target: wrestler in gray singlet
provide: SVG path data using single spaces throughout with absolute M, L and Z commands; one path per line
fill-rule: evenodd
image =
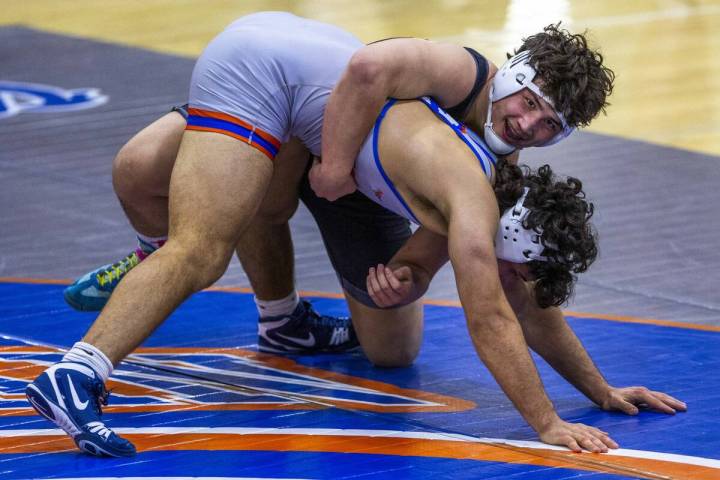
M 187 130 L 219 131 L 252 145 L 273 159 L 279 146 L 293 136 L 298 137 L 314 155 L 320 155 L 322 119 L 328 98 L 353 53 L 363 45 L 357 38 L 335 26 L 281 12 L 264 12 L 243 17 L 234 22 L 210 42 L 198 60 L 192 75 L 189 99 L 189 114 Z
M 210 43 L 196 64 L 192 77 L 188 110 L 176 109 L 187 118 L 189 130 L 212 131 L 231 136 L 256 148 L 272 159 L 282 143 L 292 136 L 299 137 L 313 154 L 320 155 L 323 113 L 331 91 L 339 79 L 353 53 L 363 44 L 350 34 L 334 26 L 280 12 L 264 12 L 240 18 L 229 26 Z M 376 306 L 367 292 L 365 279 L 369 267 L 387 262 L 411 235 L 406 218 L 414 219 L 411 212 L 384 203 L 372 193 L 371 186 L 380 184 L 377 170 L 371 175 L 359 174 L 359 191 L 333 202 L 317 197 L 309 186 L 307 170 L 301 181 L 298 195 L 316 220 L 333 266 L 344 289 L 365 305 Z M 478 70 L 475 85 L 465 100 L 448 111 L 460 116 L 478 93 L 487 76 L 487 61 L 473 49 L 467 49 L 475 60 Z M 372 146 L 375 136 L 371 133 L 361 154 L 368 161 L 358 168 L 375 168 Z M 435 113 L 450 125 L 448 114 L 440 113 Z M 383 188 L 392 188 L 391 183 L 383 182 Z

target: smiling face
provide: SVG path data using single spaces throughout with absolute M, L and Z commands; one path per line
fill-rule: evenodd
M 549 141 L 562 130 L 562 123 L 550 104 L 529 89 L 525 88 L 514 94 L 496 101 L 492 106 L 492 116 L 493 130 L 503 141 L 517 148 L 525 148 L 543 145 Z

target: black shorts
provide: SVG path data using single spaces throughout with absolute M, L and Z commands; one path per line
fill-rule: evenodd
M 378 308 L 367 293 L 366 280 L 369 268 L 381 263 L 386 264 L 412 234 L 409 221 L 377 204 L 358 191 L 332 202 L 317 197 L 309 184 L 308 173 L 312 163 L 308 161 L 308 165 L 302 178 L 299 189 L 299 198 L 312 214 L 318 226 L 331 263 L 342 286 L 354 299 L 372 308 Z M 187 105 L 172 108 L 187 119 Z
M 366 286 L 366 280 L 369 268 L 375 266 L 379 263 L 386 264 L 395 254 L 411 235 L 411 231 L 409 221 L 377 204 L 358 191 L 332 202 L 317 197 L 310 186 L 308 178 L 309 164 L 300 183 L 299 194 L 301 200 L 312 214 L 319 228 L 330 260 L 342 286 L 353 298 L 372 308 L 378 308 L 369 296 Z

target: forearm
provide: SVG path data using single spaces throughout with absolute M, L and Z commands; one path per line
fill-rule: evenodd
M 449 260 L 448 252 L 447 237 L 430 231 L 424 227 L 420 227 L 404 245 L 396 253 L 388 263 L 388 267 L 395 271 L 405 266 L 412 271 L 413 289 L 407 303 L 417 300 L 425 294 L 431 281 L 437 273 Z
M 476 351 L 505 393 L 528 423 L 539 433 L 558 418 L 551 402 L 547 396 L 529 352 L 521 328 L 501 290 L 496 269 L 489 268 L 495 258 L 485 262 L 471 259 L 466 255 L 455 258 L 451 251 L 460 296 L 468 322 L 468 327 Z
M 387 98 L 386 85 L 381 80 L 366 72 L 361 71 L 366 67 L 355 65 L 351 63 L 331 94 L 325 110 L 322 133 L 322 160 L 324 167 L 338 175 L 349 175 L 352 170 L 355 160 L 365 139 L 371 130 L 375 121 Z
M 584 347 L 567 323 L 560 309 L 556 307 L 551 307 L 533 316 L 532 320 L 529 319 L 523 322 L 526 338 L 530 347 L 546 360 L 554 369 L 576 388 L 598 405 L 602 405 L 609 391 L 610 387 L 592 360 Z
M 411 287 L 409 291 L 398 306 L 406 305 L 414 302 L 424 296 L 428 289 L 433 276 L 427 270 L 419 265 L 411 263 L 399 262 L 395 262 L 391 261 L 386 267 L 396 272 L 405 267 L 410 269 L 410 277 L 412 280 Z

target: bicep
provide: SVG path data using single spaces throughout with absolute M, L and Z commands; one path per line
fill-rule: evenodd
M 356 52 L 351 61 L 351 67 L 360 75 L 365 74 L 374 78 L 381 78 L 388 97 L 407 99 L 426 95 L 434 97 L 442 106 L 451 106 L 461 102 L 472 88 L 475 80 L 476 66 L 472 56 L 462 47 L 451 44 L 440 43 L 414 38 L 397 38 L 367 45 Z

